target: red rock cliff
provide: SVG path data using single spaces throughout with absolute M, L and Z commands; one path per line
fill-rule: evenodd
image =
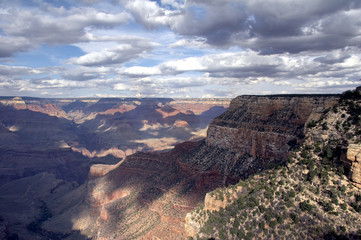
M 319 118 L 325 109 L 332 107 L 338 102 L 338 96 L 307 96 L 301 95 L 289 96 L 285 95 L 283 96 L 240 96 L 232 100 L 228 111 L 218 117 L 210 124 L 205 141 L 186 161 L 192 165 L 202 170 L 216 169 L 224 174 L 226 179 L 234 181 L 286 160 L 288 152 L 291 148 L 297 145 L 304 137 L 304 126 L 308 122 Z

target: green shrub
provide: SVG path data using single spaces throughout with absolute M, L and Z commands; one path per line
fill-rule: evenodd
M 321 204 L 323 205 L 323 207 L 326 212 L 330 212 L 334 211 L 334 208 L 332 203 L 330 202 L 325 202 Z
M 300 154 L 301 157 L 305 159 L 311 157 L 310 152 L 309 150 L 305 148 L 305 149 L 302 150 Z
M 318 173 L 314 170 L 310 170 L 307 175 L 307 179 L 308 181 L 312 181 L 317 174 Z
M 289 208 L 293 207 L 294 205 L 294 201 L 291 199 L 287 199 L 289 200 L 285 201 L 286 206 Z
M 297 223 L 299 219 L 298 220 L 298 215 L 294 213 L 290 213 L 290 218 L 292 219 L 294 223 Z
M 361 211 L 361 204 L 353 203 L 351 203 L 351 208 L 352 206 L 355 211 L 360 213 Z
M 338 112 L 337 106 L 334 106 L 333 108 L 333 112 L 335 113 L 339 113 Z
M 262 204 L 259 206 L 258 207 L 260 212 L 263 213 L 266 211 L 266 207 Z
M 274 193 L 272 189 L 268 187 L 264 193 L 264 197 L 270 200 L 273 200 L 274 197 Z
M 321 151 L 321 143 L 319 142 L 317 142 L 314 150 L 315 153 L 320 153 Z
M 276 227 L 277 223 L 276 221 L 270 221 L 269 226 L 269 227 L 273 229 L 274 228 Z
M 294 158 L 290 156 L 289 156 L 287 160 L 287 163 L 291 164 L 295 162 Z
M 296 192 L 294 190 L 290 190 L 288 193 L 288 195 L 290 198 L 294 198 L 296 196 Z
M 355 200 L 357 203 L 361 201 L 361 194 L 357 193 L 359 194 L 354 194 L 355 198 Z
M 310 201 L 302 201 L 304 202 L 300 202 L 299 206 L 302 211 L 306 211 L 310 212 L 313 208 L 314 207 L 313 205 L 308 202 Z
M 342 210 L 346 210 L 347 208 L 347 204 L 345 202 L 340 205 L 340 206 Z
M 239 239 L 245 239 L 246 237 L 245 231 L 243 229 L 239 229 L 237 233 L 238 240 Z
M 262 230 L 266 229 L 265 228 L 265 223 L 266 222 L 263 221 L 259 222 L 259 228 Z
M 280 215 L 276 215 L 276 219 L 278 223 L 282 224 L 283 222 L 283 217 Z
M 338 197 L 337 190 L 335 189 L 331 189 L 329 192 L 329 193 L 331 199 L 334 204 L 338 204 Z
M 306 126 L 308 128 L 314 128 L 317 124 L 317 122 L 313 120 L 309 122 L 308 123 Z
M 265 220 L 269 223 L 272 219 L 273 217 L 273 212 L 269 211 L 267 211 L 264 215 Z
M 249 198 L 248 201 L 247 206 L 251 208 L 257 207 L 259 205 L 259 201 L 254 197 L 253 196 Z
M 322 152 L 322 156 L 326 158 L 327 159 L 332 159 L 333 155 L 332 149 L 327 145 L 323 148 Z
M 337 168 L 337 172 L 336 173 L 340 176 L 344 175 L 345 173 L 345 171 L 344 166 L 340 166 Z

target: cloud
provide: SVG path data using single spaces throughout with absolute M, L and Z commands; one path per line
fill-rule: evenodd
M 346 88 L 352 88 L 359 83 L 361 68 L 361 2 L 357 0 L 296 0 L 292 1 L 272 0 L 122 0 L 109 2 L 96 0 L 31 2 L 18 1 L 0 2 L 0 58 L 8 65 L 0 65 L 0 94 L 20 93 L 35 96 L 42 93 L 52 96 L 57 92 L 64 96 L 95 96 L 101 91 L 104 96 L 124 95 L 129 96 L 194 96 L 233 96 L 237 94 L 296 92 L 339 92 Z M 78 46 L 82 51 L 73 52 L 67 47 L 57 49 L 52 45 L 66 45 Z M 43 65 L 53 67 L 33 68 L 20 65 Z M 25 62 L 32 56 L 36 64 Z M 28 50 L 28 54 L 16 54 Z M 45 44 L 50 46 L 35 49 Z M 64 51 L 59 55 L 59 49 Z
M 206 43 L 206 39 L 202 38 L 197 38 L 193 39 L 181 39 L 169 45 L 169 48 L 175 48 L 184 47 L 197 49 L 208 48 L 211 46 Z
M 0 75 L 5 76 L 18 76 L 27 75 L 40 74 L 41 72 L 41 71 L 37 69 L 33 69 L 28 67 L 18 66 L 14 66 L 0 65 Z
M 161 7 L 154 1 L 142 0 L 134 0 L 132 1 L 128 0 L 124 0 L 120 1 L 125 5 L 125 8 L 129 10 L 137 21 L 142 24 L 146 27 L 150 29 L 158 28 L 160 26 L 169 26 L 173 24 L 177 21 L 177 17 L 182 17 L 180 10 L 168 10 L 167 8 Z
M 75 81 L 86 81 L 94 79 L 97 79 L 101 77 L 98 73 L 92 72 L 83 72 L 81 73 L 71 74 L 67 74 L 61 75 L 66 79 L 67 79 Z
M 210 76 L 215 77 L 243 77 L 251 75 L 257 76 L 261 76 L 265 74 L 272 74 L 280 71 L 279 67 L 282 67 L 283 61 L 279 56 L 262 56 L 253 51 L 245 51 L 243 52 L 229 53 L 213 54 L 205 55 L 201 57 L 192 57 L 179 60 L 170 61 L 163 64 L 160 67 L 163 73 L 174 74 L 178 74 L 190 71 L 197 71 L 206 73 Z M 239 76 L 235 76 L 237 72 Z
M 221 86 L 239 83 L 253 84 L 263 82 L 268 82 L 283 86 L 285 82 L 302 80 L 304 82 L 312 82 L 316 79 L 321 82 L 327 82 L 327 79 L 337 78 L 341 82 L 353 82 L 355 85 L 361 71 L 361 55 L 356 48 L 347 48 L 328 52 L 318 53 L 317 55 L 297 54 L 299 55 L 283 54 L 261 55 L 252 50 L 232 53 L 210 54 L 199 57 L 193 57 L 165 62 L 158 66 L 163 75 L 180 75 L 192 72 L 196 72 L 203 73 L 204 79 L 208 79 L 208 83 L 212 83 Z
M 36 9 L 10 8 L 0 12 L 0 27 L 5 36 L 0 36 L 0 44 L 7 47 L 0 47 L 0 57 L 8 57 L 18 52 L 23 52 L 37 47 L 42 44 L 48 44 L 52 45 L 59 44 L 69 44 L 90 41 L 88 31 L 93 28 L 108 28 L 128 23 L 130 16 L 127 12 L 122 12 L 114 14 L 98 11 L 92 8 L 72 8 L 68 11 L 63 7 L 58 8 L 52 7 L 50 10 L 41 8 Z
M 136 58 L 138 58 L 150 51 L 155 47 L 159 45 L 149 41 L 145 39 L 137 38 L 133 38 L 118 44 L 115 48 L 106 48 L 99 51 L 94 51 L 80 57 L 74 58 L 69 59 L 68 64 L 75 64 L 87 66 L 101 66 L 118 64 L 122 64 Z
M 227 0 L 210 1 L 196 0 L 186 1 L 185 4 L 169 10 L 162 2 L 158 5 L 155 1 L 139 0 L 134 1 L 123 1 L 124 5 L 133 15 L 135 19 L 149 29 L 160 27 L 168 27 L 174 31 L 185 36 L 200 37 L 205 39 L 208 44 L 218 47 L 225 48 L 232 46 L 239 46 L 243 48 L 250 48 L 256 51 L 260 51 L 264 54 L 283 53 L 283 52 L 296 53 L 313 50 L 320 51 L 338 49 L 348 46 L 361 46 L 361 34 L 360 30 L 361 22 L 359 17 L 361 13 L 361 2 L 357 0 L 347 0 L 343 1 L 335 0 L 301 0 L 295 1 L 273 0 L 268 1 L 260 0 L 233 1 Z
M 350 48 L 346 48 L 348 49 L 342 49 L 333 51 L 329 53 L 324 56 L 318 57 L 313 60 L 324 64 L 331 64 L 342 63 L 347 59 L 351 57 L 352 53 Z
M 182 76 L 184 77 L 170 76 L 165 76 L 161 77 L 157 76 L 158 77 L 145 77 L 136 79 L 126 82 L 117 83 L 113 85 L 113 89 L 128 94 L 132 95 L 140 94 L 140 96 L 158 97 L 161 96 L 177 96 L 181 96 L 187 94 L 191 92 L 196 93 L 198 89 L 206 86 L 208 82 L 207 78 L 199 77 L 190 77 Z
M 82 81 L 74 81 L 63 79 L 49 79 L 45 78 L 47 79 L 33 79 L 28 82 L 31 84 L 25 87 L 24 85 L 23 88 L 27 90 L 32 89 L 50 89 L 54 88 L 59 89 L 63 89 L 84 88 L 88 88 L 95 87 L 99 84 L 95 81 L 90 81 L 86 82 Z
M 161 73 L 160 69 L 156 67 L 146 67 L 138 66 L 134 66 L 132 67 L 126 68 L 123 73 L 128 76 L 133 77 L 138 77 L 154 75 L 160 75 Z
M 0 36 L 0 58 L 10 57 L 16 52 L 22 52 L 27 51 L 33 48 L 33 44 L 27 39 L 23 37 L 16 37 Z

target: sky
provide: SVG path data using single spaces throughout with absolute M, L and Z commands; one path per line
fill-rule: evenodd
M 361 85 L 361 0 L 145 0 L 0 0 L 0 96 L 65 97 L 139 97 L 208 98 L 212 97 L 230 98 L 246 94 L 340 93 Z

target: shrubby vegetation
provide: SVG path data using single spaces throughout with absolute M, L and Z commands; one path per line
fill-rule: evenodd
M 361 238 L 361 215 L 361 191 L 354 187 L 347 178 L 348 171 L 340 160 L 340 150 L 344 140 L 330 139 L 313 141 L 311 137 L 299 150 L 290 154 L 286 166 L 282 166 L 266 171 L 239 183 L 247 190 L 225 208 L 218 211 L 201 211 L 203 215 L 200 221 L 202 228 L 196 239 L 301 239 L 307 238 L 354 239 Z M 344 93 L 339 105 L 327 110 L 319 121 L 312 121 L 307 124 L 308 129 L 326 131 L 337 131 L 341 136 L 345 136 L 348 131 L 356 132 L 356 139 L 361 132 L 358 128 L 360 120 L 361 109 L 360 104 L 350 103 L 356 99 L 360 99 L 359 90 Z M 224 189 L 218 189 L 211 193 L 221 199 L 223 195 Z M 333 114 L 339 118 L 333 123 L 325 121 Z M 234 185 L 227 188 L 235 188 Z

